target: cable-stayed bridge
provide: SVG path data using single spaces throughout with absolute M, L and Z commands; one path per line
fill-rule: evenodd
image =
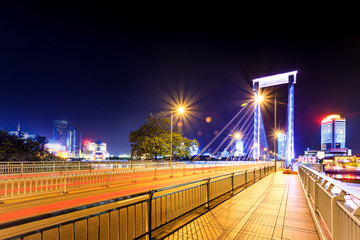
M 264 122 L 261 110 L 261 104 L 263 97 L 261 93 L 261 89 L 268 87 L 284 84 L 288 84 L 288 98 L 286 135 L 285 156 L 279 156 L 285 159 L 285 166 L 288 167 L 292 164 L 295 156 L 294 151 L 294 85 L 296 82 L 296 77 L 297 71 L 293 71 L 266 77 L 258 78 L 253 80 L 254 97 L 245 104 L 242 107 L 238 112 L 223 128 L 200 152 L 192 161 L 197 161 L 210 147 L 215 150 L 210 153 L 206 160 L 209 161 L 214 158 L 219 158 L 218 151 L 224 149 L 224 151 L 229 153 L 226 158 L 222 157 L 222 160 L 233 161 L 249 161 L 270 160 L 268 143 L 267 142 L 268 135 L 265 131 Z M 277 133 L 276 119 L 274 132 Z M 274 155 L 276 155 L 276 144 L 275 142 Z M 276 101 L 275 103 L 275 119 L 276 117 Z M 269 133 L 272 134 L 271 138 L 276 138 L 273 133 Z

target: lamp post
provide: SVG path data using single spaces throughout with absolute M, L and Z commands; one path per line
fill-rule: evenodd
M 172 143 L 173 127 L 173 116 L 174 112 L 172 109 L 171 114 L 171 122 L 170 127 L 171 125 L 170 142 L 170 168 L 172 165 Z M 184 107 L 178 107 L 177 111 L 179 114 L 183 114 L 185 111 Z
M 277 155 L 276 157 L 277 151 L 277 138 L 278 136 L 277 129 L 276 114 L 277 116 L 276 111 L 277 95 L 277 90 L 276 93 L 274 101 L 274 127 L 275 133 L 274 150 L 274 158 L 275 170 L 276 173 L 277 169 Z

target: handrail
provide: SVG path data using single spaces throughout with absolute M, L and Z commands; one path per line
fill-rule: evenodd
M 353 198 L 360 200 L 360 191 L 352 188 L 337 180 L 331 178 L 307 167 L 303 165 L 299 165 L 298 173 L 311 211 L 317 227 L 323 239 L 341 240 L 344 239 L 359 239 L 357 238 L 352 238 L 349 236 L 359 236 L 358 234 L 360 230 L 360 207 L 358 204 L 352 205 Z M 341 192 L 333 191 L 334 187 L 340 190 Z
M 333 185 L 347 193 L 348 193 L 359 199 L 360 199 L 360 191 L 356 189 L 350 187 L 344 183 L 338 180 L 332 179 L 334 178 L 329 177 L 324 174 L 318 172 L 312 169 L 301 164 L 299 167 L 301 166 L 305 168 L 307 170 L 320 177 L 328 182 L 333 184 Z

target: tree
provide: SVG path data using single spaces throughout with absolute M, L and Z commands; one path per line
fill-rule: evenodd
M 150 118 L 147 118 L 145 124 L 142 125 L 138 131 L 132 131 L 129 135 L 129 141 L 131 145 L 131 156 L 137 158 L 153 159 L 157 159 L 163 156 L 170 156 L 170 139 L 171 133 L 170 118 L 164 113 L 162 112 L 157 114 L 150 114 Z M 173 154 L 174 158 L 179 157 L 189 157 L 189 148 L 191 143 L 198 145 L 198 142 L 195 140 L 191 140 L 183 136 L 181 132 L 179 127 L 175 126 L 173 129 L 172 141 L 173 143 Z
M 40 136 L 36 136 L 35 138 L 31 138 L 25 139 L 20 131 L 18 135 L 11 135 L 6 131 L 0 130 L 0 161 L 37 161 L 54 160 L 58 160 L 57 157 L 52 156 L 45 148 L 45 144 L 49 142 L 46 137 Z

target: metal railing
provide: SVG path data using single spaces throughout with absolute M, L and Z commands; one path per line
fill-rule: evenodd
M 61 192 L 65 193 L 70 190 L 99 186 L 107 186 L 115 184 L 130 182 L 136 182 L 137 179 L 146 177 L 156 179 L 159 175 L 170 174 L 168 175 L 179 174 L 185 175 L 190 172 L 202 172 L 215 170 L 220 170 L 228 168 L 235 169 L 243 169 L 249 166 L 260 166 L 267 163 L 257 163 L 251 162 L 251 164 L 238 162 L 230 165 L 229 164 L 205 165 L 179 165 L 176 167 L 170 167 L 166 166 L 160 167 L 132 168 L 134 169 L 118 170 L 113 169 L 109 170 L 88 172 L 76 173 L 70 173 L 58 175 L 33 176 L 31 177 L 7 178 L 0 179 L 0 201 L 9 198 L 19 197 L 50 192 Z
M 232 193 L 237 189 L 241 187 L 246 187 L 250 184 L 274 171 L 273 165 L 268 165 L 262 167 L 249 170 L 235 172 L 211 178 L 204 179 L 184 184 L 154 190 L 129 196 L 117 198 L 96 203 L 27 218 L 10 222 L 0 224 L 0 238 L 11 239 L 103 239 L 151 239 L 153 232 L 184 215 L 201 207 L 205 209 L 210 207 L 212 201 L 226 194 Z M 69 219 L 59 220 L 55 218 L 66 215 L 70 216 Z M 46 224 L 36 224 L 44 220 Z
M 0 162 L 0 174 L 5 174 L 12 175 L 16 174 L 20 175 L 30 173 L 59 173 L 73 171 L 86 171 L 106 169 L 136 168 L 165 167 L 171 167 L 169 162 L 155 162 L 147 161 L 143 162 L 139 161 L 105 161 L 83 162 L 74 162 L 64 161 L 62 162 Z M 173 162 L 171 165 L 173 167 L 186 165 L 186 162 Z
M 324 172 L 325 170 L 325 164 L 319 163 L 301 163 L 302 165 L 314 170 L 318 172 Z
M 322 174 L 303 165 L 300 165 L 298 173 L 305 190 L 306 190 L 307 194 L 310 199 L 312 211 L 315 212 L 320 219 L 321 224 L 326 230 L 328 237 L 334 240 L 340 240 L 344 239 L 351 240 L 360 240 L 360 208 L 358 204 L 360 199 L 360 191 L 356 190 L 341 182 Z

